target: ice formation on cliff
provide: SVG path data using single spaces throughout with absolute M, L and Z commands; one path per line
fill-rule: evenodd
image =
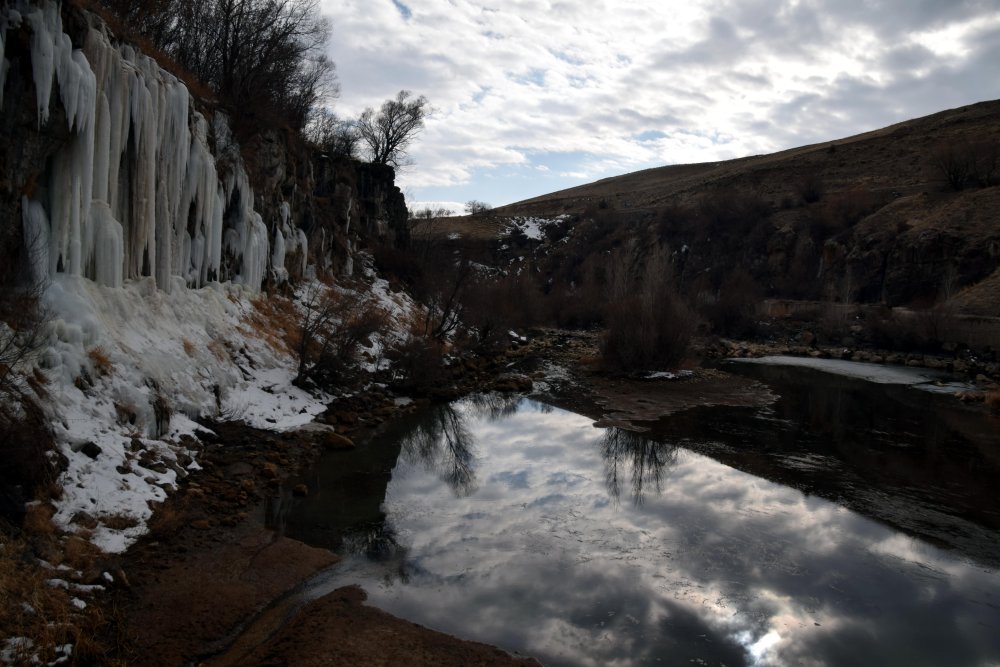
M 116 45 L 98 22 L 81 34 L 79 49 L 62 30 L 60 6 L 52 0 L 16 0 L 0 5 L 0 96 L 4 88 L 12 29 L 28 30 L 38 126 L 63 121 L 56 104 L 61 105 L 71 138 L 53 157 L 34 191 L 21 199 L 24 240 L 33 279 L 44 288 L 42 304 L 49 317 L 49 341 L 37 365 L 49 381 L 45 402 L 66 468 L 59 480 L 64 489 L 54 520 L 70 530 L 72 516 L 83 510 L 101 521 L 90 539 L 108 552 L 121 551 L 144 531 L 153 501 L 161 501 L 189 465 L 183 437 L 197 433 L 196 417 L 244 411 L 246 420 L 259 427 L 282 430 L 300 427 L 324 409 L 324 400 L 294 387 L 295 360 L 246 331 L 245 318 L 268 272 L 282 278 L 286 256 L 305 263 L 305 235 L 292 222 L 291 207 L 283 204 L 272 250 L 265 224 L 254 207 L 254 193 L 225 116 L 218 112 L 210 120 L 196 110 L 187 88 L 153 60 L 125 45 Z M 138 521 L 124 531 L 104 525 L 105 516 L 129 516 Z M 156 404 L 161 397 L 174 411 L 165 427 L 157 418 Z M 165 464 L 165 473 L 142 466 L 143 454 Z M 104 372 L 95 366 L 95 354 L 107 359 Z
M 254 206 L 254 194 L 225 115 L 216 113 L 211 124 L 194 106 L 186 86 L 151 59 L 128 46 L 113 45 L 104 26 L 90 27 L 81 49 L 74 49 L 69 36 L 63 32 L 59 5 L 51 0 L 36 3 L 21 2 L 18 10 L 6 8 L 0 28 L 0 50 L 8 27 L 25 21 L 31 30 L 31 59 L 39 126 L 48 122 L 54 90 L 64 109 L 72 138 L 54 157 L 40 198 L 24 207 L 24 219 L 36 228 L 44 216 L 27 210 L 41 204 L 49 227 L 47 252 L 33 255 L 48 258 L 47 276 L 59 273 L 82 276 L 114 288 L 129 280 L 151 275 L 160 289 L 170 291 L 177 275 L 191 288 L 226 279 L 258 291 L 270 267 L 281 277 L 286 252 L 304 242 L 304 235 L 284 218 L 272 253 L 267 228 Z M 5 58 L 0 73 L 0 85 L 7 67 Z M 209 142 L 215 139 L 214 155 Z

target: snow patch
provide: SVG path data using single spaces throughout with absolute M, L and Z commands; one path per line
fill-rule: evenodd
M 552 224 L 556 224 L 569 217 L 565 215 L 552 218 L 516 217 L 510 218 L 508 225 L 501 230 L 501 236 L 509 236 L 516 231 L 523 233 L 527 238 L 538 241 L 542 240 L 544 232 L 544 228 Z

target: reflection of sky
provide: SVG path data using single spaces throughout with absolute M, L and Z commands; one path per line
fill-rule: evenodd
M 469 406 L 459 408 L 473 441 L 475 488 L 467 497 L 456 496 L 438 468 L 401 456 L 386 495 L 385 509 L 406 554 L 403 579 L 380 564 L 353 559 L 336 572 L 337 584 L 360 581 L 375 606 L 431 627 L 538 657 L 546 664 L 620 665 L 664 663 L 809 665 L 814 664 L 969 665 L 1000 661 L 1000 575 L 961 561 L 834 504 L 752 476 L 681 449 L 662 472 L 659 491 L 646 489 L 642 504 L 629 502 L 628 460 L 619 463 L 619 476 L 625 478 L 621 502 L 613 502 L 607 487 L 608 462 L 602 458 L 602 434 L 587 418 L 525 402 L 517 414 L 491 419 Z

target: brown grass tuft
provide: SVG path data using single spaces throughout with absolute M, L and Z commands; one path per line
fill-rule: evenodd
M 100 555 L 100 551 L 92 544 L 78 535 L 74 535 L 67 538 L 63 545 L 63 563 L 74 569 L 81 570 L 86 570 L 94 566 L 96 561 Z
M 90 360 L 97 375 L 102 376 L 110 375 L 114 368 L 114 364 L 112 363 L 108 354 L 102 346 L 97 346 L 88 350 L 87 355 Z
M 51 506 L 40 502 L 32 504 L 27 507 L 22 526 L 25 533 L 29 535 L 52 535 L 57 531 L 52 519 L 54 512 Z
M 183 516 L 175 507 L 170 504 L 165 504 L 156 508 L 152 517 L 148 524 L 149 532 L 150 536 L 160 539 L 166 538 L 177 532 L 183 525 Z
M 127 402 L 115 402 L 114 406 L 116 414 L 116 421 L 121 425 L 135 425 L 137 420 L 137 408 L 133 403 Z
M 300 336 L 300 324 L 301 316 L 290 299 L 277 295 L 261 294 L 252 300 L 253 309 L 245 316 L 244 323 L 248 328 L 248 333 L 265 342 L 278 352 L 291 353 L 298 347 Z
M 189 356 L 194 356 L 195 346 L 190 340 L 186 338 L 182 338 L 182 345 L 185 353 Z
M 215 339 L 210 342 L 207 346 L 207 348 L 218 360 L 223 361 L 227 359 L 228 355 L 225 346 L 219 340 Z

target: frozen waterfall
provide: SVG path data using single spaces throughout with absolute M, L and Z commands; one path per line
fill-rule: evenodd
M 258 291 L 270 267 L 278 278 L 287 275 L 283 265 L 286 252 L 305 244 L 304 233 L 290 225 L 287 204 L 282 207 L 281 221 L 275 221 L 276 247 L 271 251 L 266 224 L 254 207 L 254 194 L 225 116 L 217 112 L 211 122 L 198 112 L 185 85 L 151 59 L 128 46 L 113 44 L 104 25 L 89 28 L 81 49 L 74 49 L 69 36 L 63 32 L 59 5 L 51 0 L 30 3 L 23 0 L 4 7 L 0 23 L 0 104 L 7 65 L 2 46 L 11 27 L 24 26 L 31 30 L 31 58 L 39 127 L 48 122 L 52 103 L 57 99 L 65 110 L 71 139 L 54 157 L 32 200 L 25 199 L 22 207 L 26 244 L 37 276 L 51 276 L 59 272 L 82 276 L 107 286 L 118 287 L 125 281 L 151 275 L 159 288 L 168 292 L 178 276 L 191 288 L 228 279 Z

